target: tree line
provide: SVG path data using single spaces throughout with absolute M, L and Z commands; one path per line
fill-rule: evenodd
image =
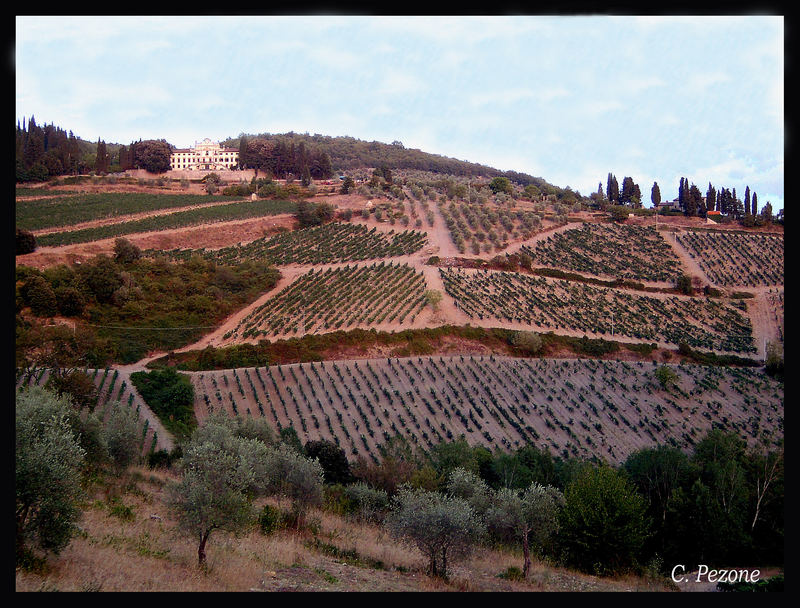
M 735 188 L 722 187 L 718 190 L 709 182 L 705 197 L 699 188 L 685 177 L 681 177 L 678 186 L 678 208 L 685 216 L 706 218 L 709 211 L 716 211 L 728 218 L 742 222 L 746 226 L 762 225 L 776 220 L 782 223 L 783 215 L 782 210 L 777 217 L 773 216 L 773 208 L 769 201 L 759 210 L 757 193 L 746 186 L 743 200 L 739 199 Z M 590 196 L 595 205 L 604 208 L 608 206 L 619 206 L 633 208 L 642 208 L 642 197 L 640 188 L 631 177 L 624 177 L 621 190 L 615 174 L 609 172 L 604 192 L 602 181 L 598 186 L 598 190 Z M 651 191 L 651 202 L 654 208 L 658 208 L 662 203 L 662 195 L 658 183 L 654 181 Z

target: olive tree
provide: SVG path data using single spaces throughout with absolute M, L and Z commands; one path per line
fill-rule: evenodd
M 141 442 L 142 432 L 137 413 L 135 409 L 122 405 L 117 401 L 110 403 L 111 412 L 105 426 L 105 441 L 110 459 L 116 472 L 120 473 L 138 460 L 141 455 Z
M 448 477 L 446 485 L 446 490 L 449 495 L 463 499 L 469 504 L 479 517 L 484 517 L 490 506 L 491 500 L 491 490 L 484 480 L 476 474 L 461 467 L 457 467 L 451 471 Z
M 28 543 L 33 543 L 41 549 L 58 553 L 67 546 L 75 531 L 80 512 L 78 501 L 80 497 L 80 471 L 84 461 L 85 454 L 68 420 L 71 406 L 67 398 L 61 398 L 41 387 L 32 387 L 16 394 L 16 462 L 15 475 L 16 497 L 16 545 L 18 558 L 26 551 Z
M 527 577 L 531 567 L 530 549 L 531 539 L 536 547 L 540 547 L 558 531 L 558 514 L 564 503 L 564 497 L 560 490 L 551 486 L 544 486 L 534 482 L 521 494 L 517 491 L 509 488 L 501 488 L 494 495 L 486 516 L 488 528 L 497 536 L 521 541 L 524 555 L 523 576 Z
M 297 519 L 297 524 L 299 528 L 309 507 L 322 504 L 324 476 L 322 467 L 317 459 L 310 459 L 283 443 L 269 450 L 266 455 L 266 470 L 264 482 L 264 489 L 267 494 L 276 495 L 280 498 L 289 498 L 292 503 L 292 510 Z
M 173 483 L 168 490 L 168 503 L 176 515 L 179 528 L 194 537 L 198 543 L 198 566 L 206 565 L 206 546 L 212 531 L 219 529 L 236 534 L 244 530 L 252 520 L 252 509 L 249 489 L 253 486 L 253 474 L 238 446 L 243 440 L 237 439 L 216 428 L 218 442 L 208 438 L 193 439 L 185 449 L 181 464 L 182 474 L 180 481 Z
M 387 526 L 392 536 L 419 549 L 428 560 L 428 571 L 431 575 L 448 578 L 448 562 L 467 557 L 484 532 L 483 524 L 465 499 L 457 497 L 403 486 L 393 499 L 391 510 L 386 519 Z

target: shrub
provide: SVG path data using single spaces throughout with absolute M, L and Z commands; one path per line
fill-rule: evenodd
M 126 265 L 132 263 L 141 257 L 141 252 L 140 248 L 125 238 L 116 238 L 114 246 L 114 260 L 118 263 Z
M 75 524 L 80 514 L 78 499 L 80 495 L 80 471 L 86 455 L 68 421 L 71 406 L 67 401 L 40 387 L 33 387 L 16 395 L 16 464 L 15 473 L 16 495 L 16 543 L 18 559 L 29 551 L 28 543 L 33 543 L 41 549 L 58 553 L 67 546 L 76 529 Z
M 392 509 L 387 518 L 387 524 L 392 536 L 417 547 L 428 560 L 428 571 L 430 575 L 448 578 L 448 562 L 468 557 L 475 543 L 483 536 L 484 529 L 476 514 L 466 501 L 460 498 L 443 495 L 439 493 L 412 489 L 405 485 L 393 500 Z
M 17 228 L 16 230 L 15 255 L 22 255 L 34 252 L 37 246 L 35 237 L 33 233 L 28 231 Z
M 263 535 L 268 536 L 281 529 L 286 527 L 285 515 L 280 509 L 268 504 L 263 507 L 258 519 L 259 529 Z
M 624 571 L 634 565 L 648 533 L 648 522 L 645 516 L 646 502 L 636 491 L 623 473 L 604 464 L 598 467 L 590 466 L 583 469 L 567 487 L 565 493 L 565 505 L 560 514 L 561 538 L 569 563 L 585 571 L 596 574 L 607 574 Z

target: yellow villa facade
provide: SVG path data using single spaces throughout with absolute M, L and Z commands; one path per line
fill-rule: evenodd
M 218 171 L 235 169 L 238 165 L 238 159 L 239 151 L 234 148 L 221 147 L 218 142 L 213 142 L 207 138 L 200 142 L 196 142 L 194 147 L 186 149 L 177 149 L 172 153 L 170 161 L 172 170 L 199 171 Z

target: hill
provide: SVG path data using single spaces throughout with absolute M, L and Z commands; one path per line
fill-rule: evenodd
M 260 133 L 256 134 L 241 134 L 236 138 L 229 138 L 222 144 L 226 146 L 238 147 L 242 137 L 252 138 L 257 137 L 272 141 L 298 145 L 302 143 L 308 147 L 317 149 L 327 154 L 335 171 L 344 172 L 365 168 L 388 167 L 392 170 L 412 170 L 425 171 L 445 175 L 465 177 L 506 177 L 523 186 L 531 184 L 554 193 L 560 189 L 547 183 L 544 179 L 513 171 L 504 171 L 488 166 L 422 151 L 414 148 L 407 148 L 399 141 L 388 144 L 376 141 L 370 142 L 347 136 L 328 136 L 317 134 L 312 135 L 291 132 L 283 134 Z

